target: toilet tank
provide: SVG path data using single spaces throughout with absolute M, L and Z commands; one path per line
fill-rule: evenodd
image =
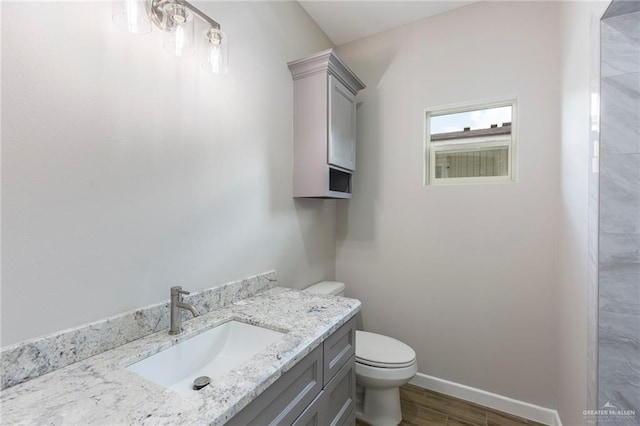
M 331 295 L 344 296 L 345 283 L 340 282 L 328 281 L 323 281 L 312 285 L 302 290 L 312 293 L 326 295 Z

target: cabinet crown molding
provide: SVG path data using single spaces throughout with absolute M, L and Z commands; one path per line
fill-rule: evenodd
M 306 58 L 289 62 L 288 66 L 294 80 L 318 73 L 328 73 L 334 76 L 354 94 L 366 87 L 365 85 L 345 63 L 337 54 L 334 49 L 328 49 Z

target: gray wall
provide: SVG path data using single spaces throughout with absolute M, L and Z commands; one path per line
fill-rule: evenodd
M 640 134 L 640 3 L 614 1 L 601 22 L 601 124 L 600 157 L 599 340 L 598 406 L 609 403 L 623 410 L 636 410 L 636 418 L 627 420 L 600 418 L 600 425 L 609 423 L 636 425 L 640 418 Z
M 179 60 L 164 52 L 159 30 L 143 36 L 130 35 L 112 24 L 110 2 L 2 2 L 2 346 L 168 299 L 169 286 L 180 284 L 194 291 L 277 268 L 281 285 L 299 287 L 334 276 L 335 252 L 335 202 L 292 200 L 292 82 L 286 62 L 333 46 L 297 2 L 203 2 L 199 6 L 222 24 L 230 39 L 230 72 L 222 77 L 203 73 L 195 57 Z
M 339 53 L 368 86 L 359 96 L 357 162 L 353 200 L 339 205 L 336 278 L 347 283 L 347 295 L 363 300 L 363 328 L 402 339 L 416 350 L 419 372 L 551 408 L 557 408 L 557 352 L 559 155 L 560 87 L 558 4 L 553 2 L 481 2 L 338 47 Z M 424 108 L 504 97 L 519 96 L 518 173 L 517 183 L 473 185 L 423 186 Z

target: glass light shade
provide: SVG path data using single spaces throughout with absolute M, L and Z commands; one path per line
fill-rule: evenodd
M 176 3 L 168 3 L 163 10 L 163 20 L 162 27 L 166 30 L 163 46 L 165 50 L 174 55 L 179 57 L 190 56 L 195 53 L 195 27 L 193 14 L 187 8 L 180 4 Z
M 225 33 L 219 29 L 218 29 L 212 27 L 203 32 L 202 65 L 208 72 L 215 74 L 223 74 L 227 72 L 229 63 L 228 54 L 228 39 Z
M 134 34 L 145 34 L 151 32 L 151 22 L 148 15 L 147 7 L 148 3 L 147 0 L 121 0 L 113 3 L 112 16 L 113 22 L 122 29 Z

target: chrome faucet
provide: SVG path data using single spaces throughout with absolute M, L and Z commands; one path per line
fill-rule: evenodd
M 183 290 L 181 286 L 173 286 L 171 290 L 170 314 L 171 318 L 169 334 L 174 335 L 178 334 L 182 332 L 182 315 L 181 310 L 187 310 L 191 312 L 194 317 L 196 317 L 200 315 L 196 308 L 192 305 L 183 301 L 182 296 L 191 294 L 187 291 Z

